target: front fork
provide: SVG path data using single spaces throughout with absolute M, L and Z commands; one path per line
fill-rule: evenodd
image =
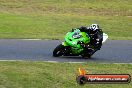
M 62 42 L 62 44 L 65 48 L 65 52 L 64 56 L 69 56 L 70 54 L 70 49 L 69 45 L 65 42 Z

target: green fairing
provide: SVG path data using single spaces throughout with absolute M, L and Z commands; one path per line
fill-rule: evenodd
M 74 54 L 78 54 L 84 49 L 79 45 L 81 44 L 77 44 L 79 40 L 80 41 L 81 41 L 85 43 L 85 44 L 90 42 L 90 38 L 87 33 L 83 32 L 81 32 L 77 29 L 73 32 L 68 32 L 65 37 L 65 42 L 62 43 L 62 45 L 66 46 L 70 46 L 71 48 L 71 52 Z M 77 34 L 81 37 L 77 38 L 73 38 L 73 36 L 75 33 L 79 33 Z

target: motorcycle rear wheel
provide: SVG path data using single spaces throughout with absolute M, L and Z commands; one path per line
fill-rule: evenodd
M 81 55 L 82 57 L 86 59 L 90 59 L 93 54 L 92 51 L 93 53 L 93 49 L 89 47 L 88 49 L 84 50 L 82 54 Z
M 81 56 L 86 59 L 90 59 L 92 55 L 88 54 L 82 54 Z

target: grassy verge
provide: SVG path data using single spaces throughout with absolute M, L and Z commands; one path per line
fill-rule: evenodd
M 131 25 L 132 17 L 132 4 L 131 6 L 132 1 L 130 0 L 124 1 L 126 0 L 80 0 L 36 0 L 29 0 L 31 1 L 25 0 L 1 0 L 0 3 L 0 38 L 32 38 L 53 39 L 62 39 L 66 32 L 70 31 L 71 29 L 72 28 L 81 26 L 85 26 L 89 25 L 93 23 L 97 23 L 100 25 L 104 32 L 108 34 L 110 39 L 120 39 L 125 40 L 132 39 L 131 35 L 132 29 L 132 23 Z
M 0 62 L 0 88 L 76 88 L 81 88 L 83 87 L 79 85 L 78 86 L 75 80 L 78 68 L 81 67 L 85 68 L 88 72 L 89 73 L 101 73 L 105 74 L 114 73 L 118 74 L 119 73 L 121 74 L 126 73 L 132 75 L 132 65 L 130 64 L 107 64 L 89 63 L 80 64 L 62 63 L 57 63 L 39 62 L 17 62 L 13 61 L 15 62 Z M 132 87 L 132 83 L 128 84 L 89 84 L 84 85 L 83 88 L 105 88 L 130 88 Z
M 63 37 L 65 34 L 67 32 L 71 30 L 71 28 L 78 27 L 82 25 L 86 26 L 85 25 L 94 23 L 94 22 L 99 24 L 103 30 L 105 32 L 109 35 L 110 39 L 123 39 L 127 40 L 128 39 L 132 39 L 131 34 L 132 30 L 131 21 L 132 19 L 128 17 L 120 17 L 104 16 L 106 17 L 100 16 L 101 17 L 95 16 L 82 16 L 82 17 L 74 15 L 64 15 L 60 14 L 56 15 L 48 15 L 48 14 L 41 16 L 28 16 L 18 15 L 4 14 L 0 14 L 0 38 L 34 38 L 51 39 L 63 39 Z M 49 35 L 50 33 L 50 37 Z

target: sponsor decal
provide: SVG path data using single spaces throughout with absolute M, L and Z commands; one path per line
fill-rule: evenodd
M 104 84 L 109 83 L 113 84 L 118 83 L 130 83 L 131 79 L 131 76 L 128 74 L 86 74 L 86 71 L 83 69 L 79 68 L 79 74 L 76 78 L 77 83 L 79 84 L 92 83 L 90 84 L 97 83 L 106 83 Z

